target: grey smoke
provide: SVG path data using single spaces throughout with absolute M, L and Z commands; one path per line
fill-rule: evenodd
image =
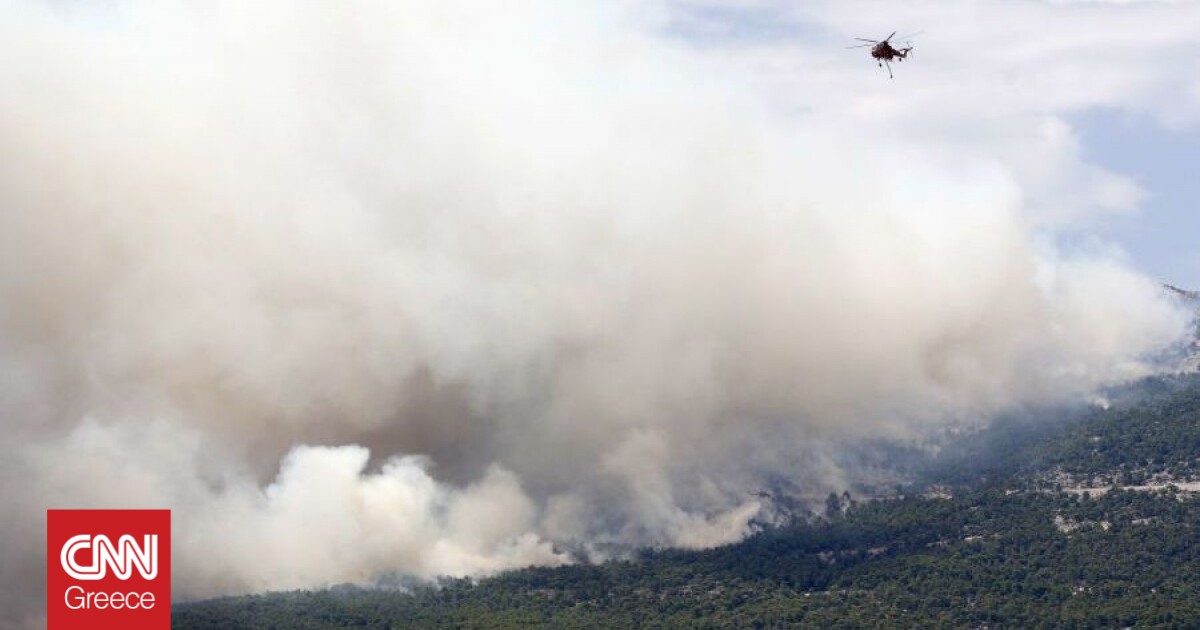
M 1180 337 L 1188 319 L 1157 287 L 1110 255 L 1057 255 L 1024 214 L 1018 185 L 987 160 L 948 160 L 918 147 L 840 145 L 820 123 L 777 113 L 645 27 L 655 19 L 618 3 L 582 10 L 540 0 L 494 4 L 416 0 L 402 3 L 121 2 L 106 6 L 5 2 L 0 27 L 0 158 L 0 497 L 0 625 L 35 622 L 41 607 L 43 516 L 46 507 L 168 507 L 174 511 L 174 593 L 180 598 L 368 580 L 385 573 L 476 575 L 514 567 L 572 561 L 565 549 L 609 550 L 641 545 L 710 546 L 745 536 L 762 505 L 746 491 L 779 476 L 818 490 L 846 488 L 849 474 L 821 455 L 822 444 L 864 437 L 912 439 L 949 421 L 983 417 L 1007 406 L 1074 399 L 1153 370 L 1144 359 Z

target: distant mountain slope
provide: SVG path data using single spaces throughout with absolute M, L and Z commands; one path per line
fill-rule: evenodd
M 1200 301 L 1200 291 L 1187 290 L 1165 283 L 1162 285 L 1169 291 L 1182 297 L 1187 299 Z
M 1196 312 L 1193 322 L 1191 338 L 1180 351 L 1180 355 L 1177 360 L 1177 364 L 1181 372 L 1200 372 L 1200 291 L 1182 289 L 1169 284 L 1163 284 L 1166 290 L 1177 297 Z
M 1200 376 L 1150 380 L 1115 406 L 1061 422 L 1008 422 L 966 439 L 931 463 L 921 483 L 896 500 L 853 503 L 831 496 L 832 513 L 761 533 L 739 544 L 703 551 L 646 552 L 638 561 L 518 571 L 477 583 L 458 579 L 410 593 L 352 588 L 223 599 L 175 607 L 175 628 L 527 628 L 722 628 L 726 627 L 929 628 L 1200 627 L 1200 497 L 1177 487 L 1196 477 L 1200 453 Z

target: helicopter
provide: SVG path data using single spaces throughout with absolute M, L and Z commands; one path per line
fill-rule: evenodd
M 881 68 L 886 65 L 890 78 L 894 78 L 890 65 L 893 60 L 899 62 L 907 58 L 913 48 L 910 42 L 906 47 L 897 49 L 890 44 L 890 40 L 897 33 L 894 31 L 883 40 L 874 40 L 863 38 L 854 38 L 867 43 L 846 47 L 850 48 L 857 48 L 871 46 L 870 54 L 878 63 Z

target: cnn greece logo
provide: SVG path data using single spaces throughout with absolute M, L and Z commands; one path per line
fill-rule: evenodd
M 166 510 L 48 510 L 47 518 L 47 630 L 72 628 L 140 630 L 158 630 L 170 627 L 170 512 Z
M 63 569 L 70 576 L 78 580 L 100 580 L 106 578 L 107 568 L 111 565 L 117 578 L 123 580 L 129 579 L 135 566 L 144 579 L 151 580 L 156 579 L 158 570 L 157 553 L 158 535 L 144 535 L 142 546 L 138 547 L 132 535 L 122 535 L 115 546 L 107 536 L 82 534 L 71 538 L 63 545 L 60 558 Z M 92 564 L 82 567 L 76 560 L 77 551 L 92 549 Z

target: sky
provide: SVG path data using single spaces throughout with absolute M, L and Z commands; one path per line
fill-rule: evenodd
M 1068 142 L 1042 156 L 1078 161 L 1077 167 L 1112 176 L 1138 189 L 1134 199 L 1110 204 L 1093 203 L 1087 217 L 1056 237 L 1064 247 L 1102 242 L 1122 252 L 1137 267 L 1165 282 L 1183 286 L 1200 286 L 1200 252 L 1195 235 L 1200 233 L 1200 213 L 1196 212 L 1197 180 L 1193 174 L 1200 138 L 1197 71 L 1195 67 L 1197 6 L 1189 2 L 1128 1 L 934 3 L 930 2 L 847 2 L 836 8 L 825 2 L 675 2 L 668 32 L 735 65 L 778 93 L 783 107 L 822 109 L 821 102 L 811 103 L 811 86 L 823 90 L 837 82 L 838 96 L 829 99 L 830 104 L 849 101 L 851 107 L 902 107 L 892 118 L 880 113 L 887 126 L 926 125 L 925 119 L 945 114 L 948 121 L 978 113 L 980 123 L 997 108 L 1008 108 L 998 128 L 1024 118 L 1026 126 L 1050 119 L 1061 125 L 1059 137 L 1027 132 L 1018 142 Z M 897 80 L 877 87 L 866 84 L 875 79 L 864 50 L 844 50 L 857 37 L 877 39 L 893 31 L 916 46 L 913 63 L 896 65 Z M 966 126 L 957 130 L 955 141 L 978 142 L 980 134 Z M 976 147 L 1002 155 L 1007 149 Z M 1026 158 L 1003 155 L 1005 161 Z
M 1167 370 L 1195 315 L 1158 285 L 1199 286 L 1187 163 L 1200 112 L 1200 3 L 924 0 L 915 2 L 471 1 L 0 0 L 0 205 L 0 629 L 40 627 L 44 584 L 44 517 L 46 508 L 171 508 L 173 594 L 178 600 L 407 576 L 485 575 L 511 568 L 623 557 L 639 546 L 702 548 L 738 540 L 787 515 L 755 489 L 819 506 L 826 493 L 889 485 L 896 479 L 854 450 L 865 441 L 932 449 L 944 435 L 1014 409 L 1093 402 L 1109 387 Z M 853 39 L 911 32 L 915 53 L 888 79 Z
M 1195 201 L 1200 198 L 1200 182 L 1191 166 L 1200 150 L 1200 130 L 1193 126 L 1176 129 L 1166 127 L 1144 115 L 1133 115 L 1116 110 L 1098 109 L 1076 116 L 1073 123 L 1079 126 L 1084 148 L 1094 161 L 1114 171 L 1128 175 L 1148 193 L 1137 212 L 1113 222 L 1100 233 L 1121 246 L 1138 266 L 1162 281 L 1184 288 L 1200 286 L 1200 253 L 1196 235 L 1200 233 L 1200 214 Z

